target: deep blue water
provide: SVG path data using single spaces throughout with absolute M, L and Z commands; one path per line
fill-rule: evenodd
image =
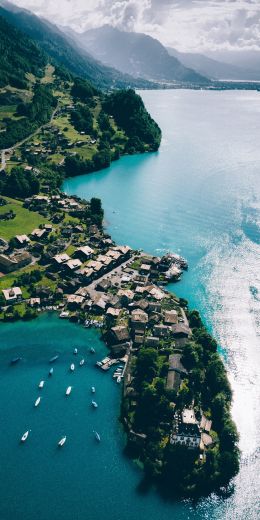
M 95 333 L 57 319 L 42 317 L 31 324 L 2 325 L 1 360 L 1 453 L 0 477 L 2 481 L 0 515 L 1 520 L 88 519 L 92 520 L 161 519 L 259 519 L 259 450 L 260 444 L 259 423 L 260 355 L 259 334 L 260 286 L 259 267 L 260 201 L 259 92 L 213 92 L 182 91 L 141 92 L 146 105 L 163 130 L 163 141 L 159 153 L 123 158 L 102 172 L 68 180 L 63 184 L 66 191 L 88 198 L 94 195 L 102 198 L 109 231 L 117 242 L 126 243 L 156 254 L 169 250 L 179 252 L 189 260 L 189 269 L 180 283 L 170 288 L 187 299 L 200 310 L 207 325 L 218 339 L 234 392 L 233 414 L 239 429 L 242 454 L 241 470 L 234 483 L 234 492 L 226 499 L 211 497 L 193 508 L 189 503 L 164 503 L 153 490 L 146 494 L 139 489 L 141 474 L 136 466 L 123 456 L 124 436 L 117 420 L 120 403 L 120 390 L 108 374 L 102 374 L 93 367 L 93 360 L 88 353 L 89 365 L 71 376 L 67 372 L 74 343 L 84 346 L 94 341 L 100 354 L 105 350 Z M 32 405 L 38 394 L 36 385 L 48 368 L 46 362 L 55 347 L 64 352 L 55 368 L 55 376 L 43 390 L 44 399 L 36 411 Z M 94 383 L 100 391 L 100 406 L 96 414 L 89 406 L 89 386 Z M 27 361 L 10 369 L 6 363 L 17 351 L 23 349 Z M 67 430 L 68 442 L 60 454 L 56 449 L 56 440 Z M 17 440 L 29 426 L 33 430 L 27 444 L 21 447 Z M 99 446 L 93 442 L 92 427 L 99 429 L 103 442 Z M 63 392 L 74 378 L 75 386 L 69 400 L 64 399 Z

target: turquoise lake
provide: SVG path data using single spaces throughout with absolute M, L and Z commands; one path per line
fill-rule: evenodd
M 42 316 L 34 322 L 2 325 L 0 329 L 1 415 L 0 520 L 100 520 L 104 518 L 110 520 L 229 519 L 259 519 L 260 387 L 260 277 L 259 272 L 260 244 L 260 93 L 240 91 L 216 92 L 175 90 L 141 92 L 145 104 L 162 129 L 163 137 L 160 152 L 123 158 L 102 172 L 67 180 L 63 185 L 66 192 L 84 197 L 99 196 L 103 201 L 107 228 L 117 242 L 158 254 L 168 250 L 178 252 L 188 259 L 189 269 L 180 283 L 169 288 L 187 298 L 191 306 L 199 309 L 207 325 L 217 338 L 229 375 L 234 392 L 233 415 L 239 430 L 242 455 L 240 472 L 234 482 L 233 492 L 226 499 L 213 496 L 200 502 L 196 507 L 186 502 L 171 503 L 163 501 L 154 490 L 144 491 L 140 485 L 142 476 L 138 468 L 123 455 L 124 437 L 118 418 L 120 405 L 120 388 L 112 380 L 111 375 L 101 373 L 93 365 L 106 351 L 97 333 L 63 321 L 52 315 Z M 87 364 L 70 375 L 68 368 L 74 357 L 72 352 L 75 345 L 87 359 Z M 57 352 L 61 353 L 52 378 L 48 379 L 48 359 Z M 40 406 L 35 410 L 33 404 L 39 393 L 37 385 L 41 379 L 46 379 Z M 90 388 L 96 385 L 98 409 L 92 410 Z M 56 450 L 57 440 L 65 434 L 69 437 L 63 450 Z M 28 428 L 32 430 L 26 444 L 20 447 L 19 438 Z M 16 355 L 22 355 L 24 359 L 20 364 L 10 368 L 9 360 Z M 93 429 L 100 431 L 102 442 L 97 444 L 93 436 Z M 64 393 L 68 384 L 73 386 L 72 395 L 66 399 Z M 97 353 L 92 356 L 88 350 L 94 344 Z

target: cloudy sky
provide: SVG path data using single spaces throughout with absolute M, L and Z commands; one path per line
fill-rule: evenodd
M 164 44 L 172 46 L 185 51 L 191 51 L 252 49 L 260 50 L 260 0 L 12 0 L 21 7 L 26 7 L 39 15 L 44 16 L 57 24 L 70 26 L 79 31 L 108 23 L 125 30 L 144 32 L 161 40 Z

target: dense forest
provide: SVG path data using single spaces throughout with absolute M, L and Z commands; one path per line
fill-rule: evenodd
M 12 26 L 0 15 L 0 52 L 1 56 L 0 67 L 0 88 L 9 85 L 19 88 L 27 88 L 27 82 L 25 76 L 26 73 L 32 73 L 38 76 L 42 74 L 47 61 L 47 59 L 37 46 L 28 37 Z
M 127 90 L 120 90 L 106 97 L 103 103 L 103 109 L 114 117 L 116 122 L 125 132 L 130 139 L 127 145 L 127 150 L 129 153 L 134 152 L 144 152 L 146 143 L 148 145 L 150 150 L 155 151 L 159 149 L 161 138 L 161 131 L 159 127 L 146 110 L 143 102 L 140 96 L 136 94 L 134 90 L 129 89 Z

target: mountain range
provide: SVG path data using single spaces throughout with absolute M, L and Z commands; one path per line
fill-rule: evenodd
M 182 64 L 177 58 L 170 55 L 165 47 L 157 40 L 145 34 L 139 33 L 122 31 L 109 25 L 105 25 L 96 29 L 92 29 L 79 34 L 67 28 L 68 33 L 80 47 L 108 66 L 112 66 L 124 73 L 128 73 L 137 78 L 143 77 L 149 80 L 161 82 L 183 82 L 204 85 L 210 83 L 207 78 Z

